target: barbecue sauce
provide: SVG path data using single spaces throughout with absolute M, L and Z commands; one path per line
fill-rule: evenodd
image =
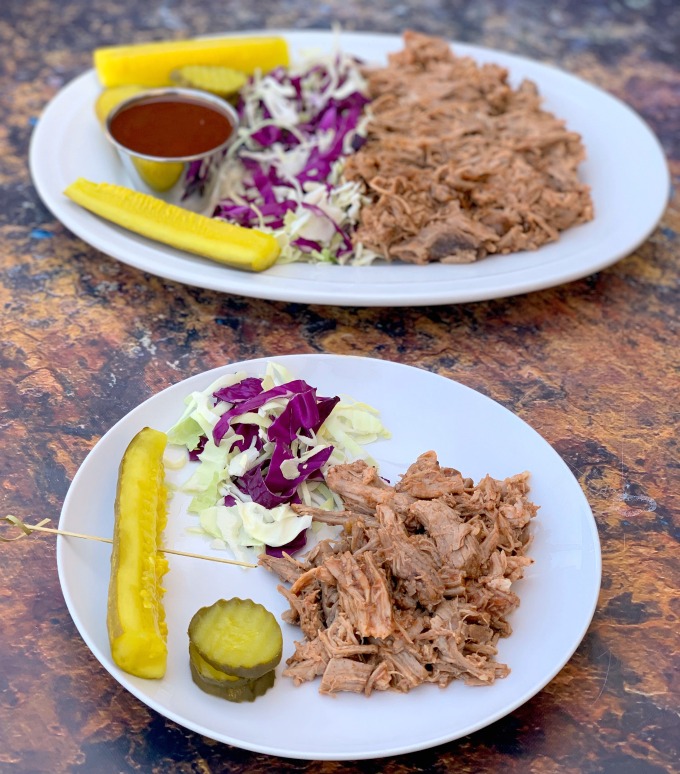
M 109 125 L 110 134 L 118 143 L 133 152 L 160 158 L 180 158 L 204 153 L 220 146 L 228 139 L 235 129 L 228 117 L 216 109 L 183 95 L 148 97 L 123 108 L 113 117 Z

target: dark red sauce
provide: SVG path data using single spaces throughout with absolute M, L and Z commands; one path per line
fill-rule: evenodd
M 217 109 L 187 97 L 178 95 L 152 97 L 136 102 L 117 113 L 109 123 L 109 131 L 115 140 L 133 152 L 162 158 L 190 156 L 206 152 L 224 143 L 234 130 L 231 121 Z

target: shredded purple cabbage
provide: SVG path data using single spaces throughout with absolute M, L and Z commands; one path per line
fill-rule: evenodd
M 295 538 L 285 545 L 275 547 L 269 546 L 265 546 L 265 554 L 276 557 L 282 557 L 284 552 L 290 555 L 298 552 L 306 546 L 307 540 L 307 530 L 302 530 Z
M 286 444 L 277 443 L 264 480 L 269 490 L 282 495 L 287 492 L 296 491 L 299 485 L 322 467 L 328 460 L 333 450 L 331 446 L 323 448 L 304 462 L 298 464 L 299 475 L 294 479 L 286 479 L 281 472 L 281 462 L 295 458 Z
M 262 391 L 262 379 L 255 377 L 247 377 L 233 385 L 219 389 L 212 395 L 216 400 L 225 402 L 238 403 L 261 393 Z
M 267 475 L 263 471 L 263 466 L 257 466 L 247 471 L 244 475 L 236 479 L 235 483 L 239 490 L 251 497 L 253 501 L 261 505 L 266 508 L 271 509 L 283 504 L 299 503 L 300 499 L 295 487 L 289 487 L 281 492 L 276 492 L 269 488 L 267 481 Z
M 231 446 L 243 451 L 253 447 L 261 452 L 264 444 L 257 425 L 233 421 L 246 412 L 256 411 L 272 399 L 285 397 L 287 401 L 285 408 L 267 429 L 267 440 L 275 444 L 272 455 L 234 480 L 236 487 L 258 504 L 271 509 L 283 504 L 300 503 L 298 488 L 304 481 L 322 478 L 321 469 L 333 452 L 333 446 L 322 447 L 306 460 L 297 462 L 298 475 L 292 479 L 284 477 L 281 467 L 285 461 L 297 459 L 290 446 L 300 433 L 309 437 L 315 435 L 339 401 L 339 397 L 318 397 L 315 389 L 302 379 L 294 380 L 267 390 L 262 390 L 262 379 L 246 378 L 237 384 L 217 390 L 214 394 L 215 404 L 226 402 L 232 404 L 213 427 L 213 441 L 219 445 L 231 427 L 238 438 L 231 441 Z M 300 549 L 305 543 L 304 536 L 284 549 L 290 552 Z M 231 495 L 225 498 L 225 505 L 235 504 L 236 500 Z
M 267 76 L 282 85 L 292 87 L 294 95 L 291 99 L 296 115 L 306 117 L 295 125 L 295 132 L 284 126 L 269 124 L 254 127 L 248 139 L 239 150 L 239 158 L 245 169 L 244 192 L 236 199 L 227 197 L 218 202 L 213 213 L 214 217 L 225 219 L 243 226 L 256 228 L 264 226 L 274 229 L 283 228 L 285 213 L 298 209 L 293 197 L 309 182 L 323 183 L 327 181 L 334 165 L 343 155 L 346 147 L 356 150 L 365 140 L 357 134 L 357 127 L 369 98 L 357 90 L 337 98 L 348 79 L 348 70 L 343 68 L 340 57 L 333 64 L 339 73 L 334 73 L 330 66 L 321 63 L 313 65 L 302 75 L 292 75 L 284 68 L 278 68 Z M 300 146 L 301 136 L 311 149 L 302 168 L 297 173 L 280 174 L 275 161 L 257 156 L 258 152 L 277 146 L 278 157 Z M 352 251 L 349 227 L 343 228 L 318 207 L 313 210 L 331 221 L 342 242 L 338 257 Z M 304 253 L 320 252 L 325 246 L 313 240 L 299 238 L 291 242 Z M 249 115 L 242 95 L 238 107 L 242 127 L 248 128 Z M 272 118 L 263 100 L 257 100 L 255 114 L 266 120 Z M 337 83 L 332 95 L 325 94 L 337 77 Z
M 196 461 L 200 458 L 200 454 L 201 454 L 205 446 L 207 440 L 207 436 L 204 435 L 199 438 L 198 444 L 195 449 L 189 451 L 189 459 L 192 461 Z
M 304 380 L 294 380 L 254 395 L 241 401 L 223 414 L 213 428 L 213 440 L 217 446 L 226 433 L 231 423 L 231 419 L 244 413 L 256 410 L 273 398 L 291 396 L 298 392 L 313 389 Z
M 339 401 L 339 397 L 329 398 L 317 398 L 315 389 L 311 388 L 292 396 L 285 408 L 279 416 L 271 425 L 268 430 L 268 440 L 291 444 L 301 430 L 304 434 L 316 433 L 334 407 Z
M 237 423 L 232 426 L 234 431 L 240 438 L 236 438 L 232 443 L 229 450 L 235 447 L 242 452 L 254 446 L 259 452 L 263 447 L 263 442 L 259 435 L 259 426 L 249 423 Z
M 323 209 L 311 204 L 303 202 L 300 206 L 313 212 L 318 216 L 328 220 L 332 225 L 337 233 L 341 236 L 343 243 L 343 249 L 338 251 L 338 254 L 341 254 L 352 251 L 352 243 L 350 238 L 342 228 L 331 218 L 327 214 Z

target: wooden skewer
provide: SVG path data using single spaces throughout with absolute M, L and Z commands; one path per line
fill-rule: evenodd
M 0 541 L 7 542 L 21 538 L 34 532 L 41 532 L 96 541 L 110 544 L 114 543 L 112 539 L 89 535 L 70 531 L 51 528 L 42 526 L 51 520 L 45 519 L 35 525 L 27 525 L 15 516 L 9 515 L 1 518 L 1 520 L 12 524 L 20 528 L 25 533 L 15 538 L 8 539 L 0 537 Z M 256 564 L 235 560 L 204 555 L 167 548 L 158 548 L 157 550 L 164 553 L 200 559 L 250 568 L 257 568 Z

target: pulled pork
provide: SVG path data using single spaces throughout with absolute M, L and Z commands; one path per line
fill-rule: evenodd
M 296 504 L 295 509 L 343 527 L 338 539 L 321 541 L 304 558 L 261 556 L 260 563 L 291 585 L 277 587 L 290 603 L 283 619 L 299 626 L 303 634 L 283 673 L 299 684 L 320 677 L 320 692 L 327 695 L 346 690 L 370 695 L 373 690 L 407 691 L 425 682 L 445 686 L 457 678 L 474 685 L 488 685 L 510 673 L 508 667 L 495 661 L 497 640 L 512 633 L 507 617 L 520 603 L 510 584 L 523 576 L 524 567 L 533 561 L 524 554 L 529 541 L 529 524 L 538 508 L 528 500 L 528 472 L 499 481 L 487 476 L 476 485 L 456 470 L 440 466 L 434 451 L 421 455 L 394 486 L 390 486 L 362 460 L 329 469 L 326 483 L 342 497 L 346 509 L 331 513 Z
M 594 218 L 589 187 L 578 180 L 577 168 L 586 155 L 579 134 L 566 130 L 565 123 L 540 107 L 541 99 L 534 83 L 525 79 L 516 90 L 507 83 L 508 71 L 495 64 L 477 65 L 471 58 L 455 56 L 446 40 L 406 31 L 403 50 L 390 56 L 388 67 L 366 70 L 372 112 L 366 144 L 346 161 L 344 177 L 361 181 L 370 202 L 363 206 L 354 240 L 388 258 L 417 264 L 472 262 L 487 255 L 535 249 L 558 238 L 561 231 Z

